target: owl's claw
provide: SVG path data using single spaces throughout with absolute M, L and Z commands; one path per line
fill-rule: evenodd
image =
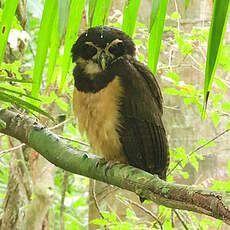
M 96 163 L 96 167 L 102 166 L 106 164 L 107 164 L 108 161 L 105 160 L 105 158 L 102 158 L 98 159 Z
M 102 158 L 98 160 L 96 164 L 96 167 L 105 165 L 105 175 L 107 175 L 108 170 L 112 168 L 114 165 L 122 163 L 118 161 L 106 161 L 106 159 L 104 158 Z

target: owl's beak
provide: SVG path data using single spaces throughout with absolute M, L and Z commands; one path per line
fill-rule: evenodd
M 106 55 L 104 51 L 103 50 L 99 56 L 99 58 L 98 62 L 101 67 L 103 71 L 105 70 L 107 62 L 106 64 L 107 59 L 106 61 Z

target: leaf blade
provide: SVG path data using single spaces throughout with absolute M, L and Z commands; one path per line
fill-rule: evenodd
M 39 93 L 42 80 L 42 76 L 48 51 L 48 47 L 50 42 L 50 32 L 52 31 L 53 27 L 53 21 L 55 20 L 50 20 L 56 17 L 55 16 L 57 9 L 57 0 L 46 0 L 45 3 L 41 22 L 38 40 L 37 51 L 35 59 L 35 63 L 32 80 L 33 78 L 32 87 L 32 96 L 37 97 Z
M 80 26 L 81 19 L 84 7 L 85 1 L 86 0 L 73 0 L 72 2 L 71 0 L 70 10 L 67 27 L 65 42 L 64 47 L 64 53 L 62 67 L 61 81 L 60 86 L 60 90 L 62 90 L 68 72 L 71 59 L 71 49 L 74 42 L 78 34 L 78 33 Z M 78 12 L 77 14 L 75 13 Z
M 137 16 L 141 0 L 130 0 L 129 1 L 125 1 L 125 3 L 123 13 L 122 31 L 124 32 L 131 37 L 133 37 L 133 36 L 135 29 Z
M 150 33 L 150 36 L 148 46 L 148 66 L 155 76 L 156 73 L 157 65 L 160 52 L 160 49 L 163 31 L 166 12 L 168 4 L 168 0 L 161 0 L 160 3 L 159 9 L 153 25 L 152 26 Z
M 18 0 L 8 0 L 7 2 L 6 0 L 5 6 L 3 10 L 0 26 L 0 65 L 1 65 L 3 58 L 6 46 L 8 39 L 8 37 L 12 24 L 16 9 L 18 4 Z
M 207 104 L 215 72 L 222 45 L 226 26 L 230 7 L 230 0 L 225 0 L 219 1 L 215 0 L 214 2 L 212 18 L 208 41 L 208 46 L 206 63 L 205 72 L 204 95 L 204 108 L 206 109 Z
M 48 60 L 48 64 L 47 81 L 46 88 L 47 90 L 52 80 L 54 70 L 58 55 L 58 53 L 60 45 L 61 40 L 60 39 L 59 33 L 58 18 L 58 12 L 56 12 L 56 15 L 54 21 L 53 30 L 51 36 L 50 53 Z
M 10 95 L 2 91 L 0 95 L 0 100 L 6 102 L 13 103 L 11 104 L 16 104 L 21 107 L 27 110 L 31 110 L 39 113 L 51 119 L 52 120 L 54 120 L 51 116 L 50 114 L 43 110 L 39 107 L 33 104 L 23 100 L 22 99 L 12 95 Z

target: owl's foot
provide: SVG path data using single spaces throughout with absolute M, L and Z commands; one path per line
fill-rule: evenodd
M 101 158 L 99 159 L 98 159 L 96 163 L 96 167 L 102 166 L 105 165 L 108 161 L 105 160 L 105 158 Z
M 107 175 L 108 170 L 112 168 L 114 165 L 122 163 L 119 161 L 108 161 L 104 158 L 102 158 L 98 160 L 96 164 L 96 167 L 105 165 L 105 174 Z

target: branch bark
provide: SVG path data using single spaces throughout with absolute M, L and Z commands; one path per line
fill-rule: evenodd
M 97 165 L 98 158 L 89 154 L 88 155 L 74 149 L 46 128 L 30 118 L 21 116 L 22 115 L 6 110 L 0 110 L 0 120 L 4 121 L 7 126 L 1 128 L 0 132 L 10 136 L 14 137 L 33 148 L 42 155 L 49 161 L 61 168 L 70 172 L 98 180 L 127 190 L 132 191 L 141 196 L 151 200 L 158 204 L 164 205 L 170 208 L 188 210 L 207 215 L 224 221 L 225 223 L 230 224 L 230 211 L 226 204 L 230 199 L 230 195 L 202 189 L 196 187 L 170 183 L 160 180 L 157 175 L 152 175 L 139 169 L 123 164 L 118 164 L 109 169 L 107 169 L 105 165 Z

